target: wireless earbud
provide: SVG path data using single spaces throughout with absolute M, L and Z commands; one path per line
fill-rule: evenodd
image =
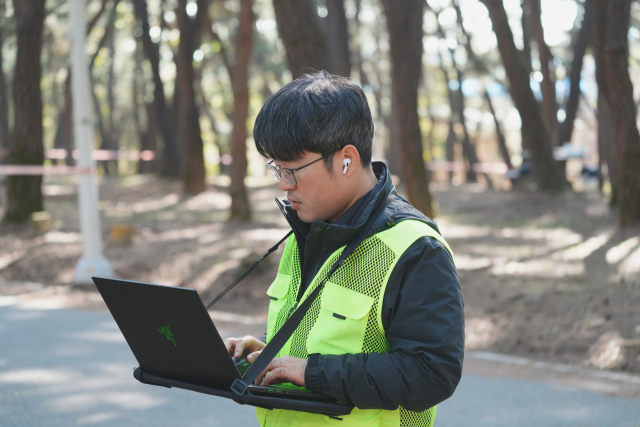
M 351 162 L 351 160 L 349 159 L 344 159 L 343 161 L 344 165 L 343 174 L 347 174 L 346 173 Z

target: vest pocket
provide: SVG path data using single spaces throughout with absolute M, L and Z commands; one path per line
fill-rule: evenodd
M 308 353 L 333 354 L 358 353 L 362 351 L 362 347 L 369 314 L 374 301 L 372 297 L 351 290 L 331 282 L 327 282 L 321 296 L 320 305 L 320 311 L 317 319 L 308 336 L 307 343 Z
M 278 273 L 274 281 L 268 289 L 266 293 L 270 298 L 271 300 L 269 304 L 267 331 L 267 342 L 274 336 L 273 329 L 279 313 L 285 303 L 287 295 L 289 291 L 291 276 L 284 274 Z

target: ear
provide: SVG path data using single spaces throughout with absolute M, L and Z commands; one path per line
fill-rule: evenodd
M 338 175 L 348 178 L 353 175 L 354 172 L 358 170 L 361 166 L 360 156 L 355 146 L 348 144 L 334 156 L 334 168 L 339 171 Z M 343 174 L 345 166 L 345 160 L 348 160 L 349 165 L 345 173 Z

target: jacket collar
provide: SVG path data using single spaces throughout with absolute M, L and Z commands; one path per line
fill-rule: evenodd
M 297 241 L 306 240 L 311 230 L 318 230 L 322 231 L 324 246 L 328 244 L 341 246 L 347 244 L 352 237 L 364 227 L 369 228 L 365 236 L 369 236 L 377 232 L 379 227 L 385 224 L 386 220 L 381 222 L 379 217 L 389 202 L 389 196 L 395 193 L 395 188 L 393 184 L 386 165 L 382 162 L 372 162 L 373 171 L 378 178 L 378 182 L 372 190 L 355 203 L 340 217 L 332 225 L 322 221 L 316 221 L 311 224 L 304 222 L 297 216 L 297 212 L 291 208 L 288 200 L 277 200 L 280 207 L 285 217 L 294 231 Z

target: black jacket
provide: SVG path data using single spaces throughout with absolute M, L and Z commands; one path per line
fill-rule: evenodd
M 401 256 L 390 277 L 383 300 L 382 320 L 391 351 L 380 354 L 310 355 L 305 375 L 306 387 L 312 391 L 326 394 L 340 401 L 349 402 L 362 409 L 382 409 L 395 410 L 400 405 L 412 411 L 423 411 L 443 401 L 452 395 L 460 379 L 462 368 L 464 345 L 464 303 L 455 267 L 449 253 L 438 240 L 428 237 L 421 237 Z M 298 300 L 327 258 L 336 250 L 348 243 L 358 231 L 365 227 L 367 237 L 388 228 L 388 224 L 410 219 L 423 221 L 438 231 L 437 225 L 397 195 L 386 166 L 380 162 L 373 162 L 373 169 L 379 179 L 376 187 L 358 201 L 333 224 L 317 221 L 312 224 L 304 223 L 288 205 L 284 208 L 285 216 L 293 229 L 299 248 L 302 276 Z

